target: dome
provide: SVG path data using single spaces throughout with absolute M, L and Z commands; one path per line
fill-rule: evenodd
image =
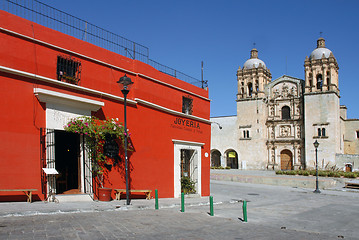
M 254 49 L 251 50 L 251 58 L 246 61 L 243 66 L 244 69 L 249 69 L 258 68 L 261 63 L 261 67 L 266 68 L 266 66 L 265 64 L 262 60 L 258 59 L 258 50 L 254 48 Z
M 243 68 L 250 69 L 254 68 L 258 68 L 259 66 L 259 64 L 261 64 L 263 68 L 267 68 L 266 67 L 265 63 L 261 60 L 257 58 L 258 59 L 249 59 L 244 63 Z
M 325 40 L 323 38 L 319 38 L 317 41 L 317 47 L 310 55 L 310 59 L 312 60 L 321 59 L 323 57 L 323 53 L 325 58 L 329 58 L 330 54 L 332 54 L 331 50 L 330 50 L 325 47 Z
M 310 59 L 321 59 L 323 56 L 324 53 L 325 58 L 329 58 L 330 54 L 332 53 L 329 49 L 325 48 L 319 48 L 315 49 L 312 53 L 311 52 Z

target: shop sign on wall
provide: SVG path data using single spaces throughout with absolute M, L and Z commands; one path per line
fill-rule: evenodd
M 198 122 L 191 120 L 181 118 L 177 117 L 171 124 L 171 127 L 191 132 L 203 133 L 201 129 L 200 130 L 200 125 Z

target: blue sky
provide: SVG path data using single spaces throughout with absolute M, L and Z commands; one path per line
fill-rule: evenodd
M 204 78 L 208 80 L 211 103 L 211 116 L 224 116 L 236 114 L 236 96 L 237 90 L 236 71 L 249 57 L 254 41 L 259 52 L 259 58 L 263 60 L 271 71 L 273 80 L 283 75 L 288 75 L 299 78 L 304 79 L 304 60 L 316 47 L 316 41 L 320 36 L 320 31 L 326 40 L 326 47 L 332 51 L 339 64 L 339 86 L 341 97 L 341 104 L 348 106 L 348 118 L 359 118 L 359 107 L 358 100 L 359 78 L 357 72 L 359 65 L 359 1 L 353 0 L 340 1 L 329 0 L 323 1 L 317 0 L 285 1 L 273 0 L 241 1 L 183 0 L 179 1 L 169 0 L 152 1 L 144 0 L 105 0 L 101 1 L 77 0 L 47 0 L 47 4 L 141 44 L 149 48 L 150 58 L 199 79 L 201 78 L 201 61 L 204 61 Z

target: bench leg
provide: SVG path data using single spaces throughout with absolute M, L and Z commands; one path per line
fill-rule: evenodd
M 117 192 L 116 195 L 116 200 L 120 200 L 121 198 L 121 196 L 122 192 Z
M 146 199 L 149 200 L 150 200 L 151 196 L 150 197 L 151 193 L 149 192 L 147 193 L 146 194 Z
M 27 198 L 27 202 L 31 203 L 32 201 L 32 191 L 24 191 L 25 195 L 26 193 Z

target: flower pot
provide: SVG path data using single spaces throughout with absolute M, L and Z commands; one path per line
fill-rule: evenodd
M 99 201 L 110 201 L 111 199 L 111 195 L 112 189 L 110 188 L 98 188 L 99 196 Z

